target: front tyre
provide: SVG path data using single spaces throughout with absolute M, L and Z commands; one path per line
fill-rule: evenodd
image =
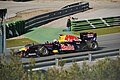
M 21 51 L 20 56 L 21 57 L 25 57 L 25 58 L 29 57 L 29 54 L 24 51 Z
M 41 56 L 45 56 L 49 55 L 49 50 L 44 46 L 40 47 L 38 49 L 38 55 Z

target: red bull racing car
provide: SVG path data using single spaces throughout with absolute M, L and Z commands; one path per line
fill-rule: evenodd
M 32 44 L 24 45 L 26 46 L 20 49 L 19 50 L 18 54 L 22 57 L 27 57 L 35 55 L 38 56 L 44 56 L 57 53 L 64 53 L 73 52 L 87 50 L 97 50 L 98 48 L 98 44 L 96 40 L 97 39 L 97 35 L 98 34 L 94 33 L 82 32 L 84 33 L 80 33 L 80 37 L 78 37 L 70 35 L 62 35 L 61 33 L 58 40 L 55 39 L 53 42 L 49 42 L 47 41 L 46 43 L 42 44 Z

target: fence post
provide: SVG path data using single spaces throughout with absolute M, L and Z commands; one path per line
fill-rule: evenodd
M 119 49 L 119 57 L 120 55 L 120 47 Z
M 90 53 L 88 54 L 89 58 L 90 63 L 92 60 L 92 54 Z
M 57 58 L 55 58 L 55 64 L 58 68 L 59 64 L 59 59 Z

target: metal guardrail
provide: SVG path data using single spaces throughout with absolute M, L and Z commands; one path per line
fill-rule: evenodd
M 29 19 L 25 20 L 25 23 L 26 27 L 24 28 L 28 28 L 37 27 L 41 25 L 49 22 L 50 21 L 63 17 L 73 14 L 78 12 L 82 12 L 89 9 L 89 3 L 87 2 L 78 2 L 80 3 L 76 3 L 66 6 L 59 10 L 47 13 L 33 17 Z
M 18 36 L 24 34 L 26 32 L 27 32 L 28 29 L 33 27 L 37 27 L 41 25 L 45 24 L 53 20 L 67 16 L 71 14 L 73 14 L 79 12 L 84 11 L 89 9 L 89 3 L 87 2 L 80 2 L 72 4 L 66 6 L 59 10 L 47 13 L 40 15 L 38 15 L 34 17 L 30 18 L 26 20 L 19 20 L 12 22 L 10 22 L 6 23 L 5 27 L 6 25 L 6 37 L 7 39 L 10 38 Z
M 120 56 L 120 49 L 107 49 L 105 50 L 97 51 L 95 51 L 91 52 L 93 51 L 83 53 L 81 52 L 71 54 L 61 55 L 56 55 L 50 58 L 44 59 L 37 61 L 35 61 L 35 67 L 33 68 L 40 68 L 49 66 L 53 66 L 54 65 L 59 66 L 59 60 L 63 59 L 61 60 L 66 62 L 64 63 L 70 63 L 74 61 L 80 61 L 87 60 L 91 61 L 96 59 L 101 58 L 112 56 Z M 24 63 L 22 64 L 26 67 L 25 68 L 29 69 L 29 64 L 28 63 Z
M 87 20 L 86 18 L 86 20 L 78 21 L 79 20 L 75 21 L 72 21 L 71 24 L 71 30 L 74 31 L 88 30 L 91 29 L 104 28 L 116 26 L 119 26 L 120 24 L 120 16 L 115 16 L 117 17 L 109 17 L 103 18 L 91 19 Z

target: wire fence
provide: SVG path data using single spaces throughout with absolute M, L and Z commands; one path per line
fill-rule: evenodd
M 90 62 L 95 60 L 98 59 L 108 57 L 120 56 L 120 49 L 115 48 L 113 49 L 107 49 L 99 51 L 97 51 L 82 53 L 71 54 L 63 55 L 57 55 L 50 57 L 46 59 L 47 58 L 43 59 L 40 60 L 36 61 L 35 62 L 35 67 L 33 68 L 42 68 L 52 66 L 60 66 L 60 61 L 62 60 L 64 62 L 66 63 L 64 64 L 68 63 L 72 63 L 74 61 L 79 62 L 77 61 L 82 61 L 86 60 L 90 61 Z M 29 64 L 30 63 L 26 62 L 22 64 L 24 65 L 26 69 L 29 69 Z

